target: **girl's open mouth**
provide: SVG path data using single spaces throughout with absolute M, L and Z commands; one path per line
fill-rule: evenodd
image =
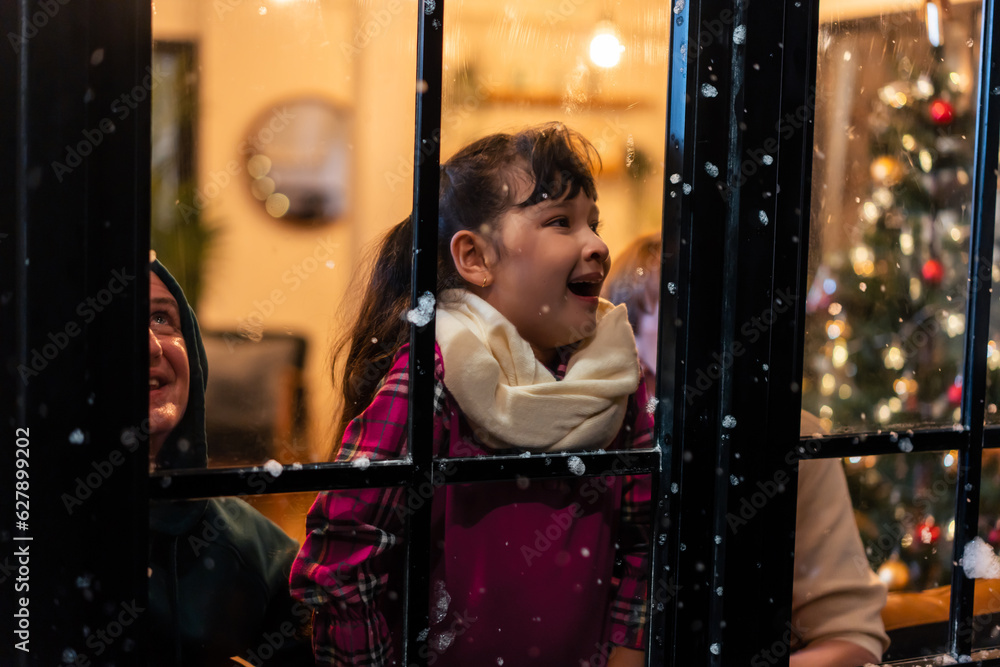
M 568 282 L 568 288 L 573 294 L 583 297 L 599 297 L 604 277 L 600 274 L 592 274 L 594 275 L 583 276 L 577 279 Z

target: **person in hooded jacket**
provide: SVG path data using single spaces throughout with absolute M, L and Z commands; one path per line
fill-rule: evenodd
M 310 610 L 292 600 L 288 587 L 289 569 L 300 545 L 244 501 L 234 498 L 212 498 L 208 500 L 151 502 L 149 517 L 149 621 L 148 662 L 152 665 L 233 665 L 233 655 L 252 665 L 309 665 L 312 660 L 309 638 Z M 162 470 L 205 468 L 208 462 L 205 428 L 205 393 L 208 371 L 199 325 L 177 282 L 155 258 L 150 263 L 150 299 L 149 338 L 150 364 L 149 425 L 151 469 Z

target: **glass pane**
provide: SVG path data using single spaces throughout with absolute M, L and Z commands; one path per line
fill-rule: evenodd
M 1000 306 L 995 302 L 991 302 L 990 319 L 990 340 L 988 344 L 987 363 L 987 386 L 986 419 L 987 424 L 1000 424 L 1000 411 L 997 406 L 1000 401 L 1000 351 L 998 347 L 1000 343 Z M 992 279 L 994 286 L 1000 283 L 1000 237 L 995 235 L 992 269 Z M 997 204 L 996 220 L 1000 223 L 1000 197 L 998 197 Z M 998 189 L 1000 189 L 1000 180 L 998 180 Z M 998 290 L 994 289 L 992 293 L 996 294 Z
M 923 3 L 929 14 L 904 6 L 876 15 L 840 11 L 833 1 L 822 3 L 817 82 L 810 239 L 810 267 L 804 364 L 803 407 L 819 415 L 832 432 L 958 423 L 965 320 L 971 178 L 978 61 L 979 8 L 972 4 Z
M 186 0 L 158 0 L 153 4 L 152 141 L 152 247 L 180 284 L 198 315 L 210 367 L 206 418 L 209 466 L 259 465 L 271 460 L 285 464 L 328 460 L 338 439 L 341 392 L 331 384 L 330 348 L 351 312 L 351 278 L 360 273 L 369 242 L 408 214 L 411 204 L 416 4 L 391 1 L 377 3 L 273 1 L 203 3 Z M 376 384 L 389 366 L 374 368 Z M 128 113 L 127 99 L 119 112 Z
M 989 566 L 997 560 L 995 554 L 1000 544 L 1000 449 L 987 449 L 983 451 L 980 499 L 978 539 L 983 541 L 987 546 L 980 545 L 980 562 L 984 567 L 975 566 L 977 571 L 965 571 L 977 579 L 974 606 L 975 617 L 973 623 L 973 646 L 978 649 L 994 649 L 1000 645 L 1000 606 L 996 603 L 1000 592 L 1000 577 Z M 967 564 L 963 557 L 963 565 Z
M 866 559 L 857 564 L 871 569 L 888 589 L 888 600 L 881 615 L 892 643 L 883 659 L 891 660 L 943 652 L 946 647 L 954 532 L 954 508 L 957 472 L 956 451 L 946 452 L 855 457 L 843 460 L 851 500 Z
M 670 5 L 644 0 L 619 6 L 551 0 L 490 3 L 456 0 L 445 5 L 445 72 L 442 120 L 442 159 L 447 159 L 462 147 L 490 133 L 515 131 L 529 126 L 556 121 L 582 134 L 596 149 L 602 166 L 596 182 L 601 223 L 600 234 L 611 255 L 611 270 L 602 295 L 615 303 L 627 303 L 630 321 L 637 338 L 649 395 L 655 386 L 656 339 L 661 269 L 674 276 L 675 245 L 669 239 L 664 252 L 666 265 L 661 266 L 659 230 L 661 225 L 669 39 L 672 14 Z M 664 405 L 671 406 L 673 367 L 671 359 L 665 360 Z M 538 309 L 547 313 L 547 302 Z
M 312 664 L 310 626 L 311 610 L 289 596 L 289 570 L 304 537 L 305 514 L 316 493 L 299 493 L 251 497 L 248 502 L 233 497 L 191 501 L 158 502 L 150 505 L 149 614 L 148 656 L 150 664 L 230 664 L 229 658 L 239 658 L 245 664 Z
M 641 632 L 640 615 L 645 613 L 644 582 L 647 570 L 648 523 L 636 524 L 641 518 L 620 503 L 638 488 L 648 492 L 649 477 L 635 478 L 603 476 L 569 480 L 524 480 L 487 484 L 447 485 L 435 495 L 433 535 L 442 537 L 432 555 L 430 650 L 443 664 L 456 665 L 594 665 L 603 664 L 615 645 L 630 643 L 630 636 Z

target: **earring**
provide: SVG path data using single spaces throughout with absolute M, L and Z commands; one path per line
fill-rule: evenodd
M 483 283 L 482 284 L 482 288 L 485 288 L 487 285 L 487 277 L 484 277 Z

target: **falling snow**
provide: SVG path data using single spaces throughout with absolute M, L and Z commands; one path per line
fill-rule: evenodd
M 719 174 L 719 168 L 711 162 L 706 162 L 704 166 L 706 173 L 713 177 L 717 177 Z
M 746 32 L 746 25 L 740 25 L 736 26 L 733 32 L 733 42 L 736 44 L 742 44 L 745 42 Z
M 366 456 L 360 456 L 352 461 L 352 466 L 361 470 L 365 470 L 369 467 L 371 463 L 370 459 Z
M 270 459 L 264 464 L 264 468 L 271 476 L 276 477 L 280 476 L 283 470 L 283 465 L 274 459 Z
M 582 460 L 577 456 L 571 456 L 568 460 L 568 469 L 575 475 L 580 476 L 584 474 L 586 470 L 586 467 Z
M 966 544 L 961 561 L 966 576 L 970 578 L 991 579 L 1000 577 L 1000 559 L 990 546 L 978 536 Z
M 706 83 L 701 86 L 701 93 L 704 97 L 709 98 L 715 98 L 718 94 L 718 90 L 710 84 Z

